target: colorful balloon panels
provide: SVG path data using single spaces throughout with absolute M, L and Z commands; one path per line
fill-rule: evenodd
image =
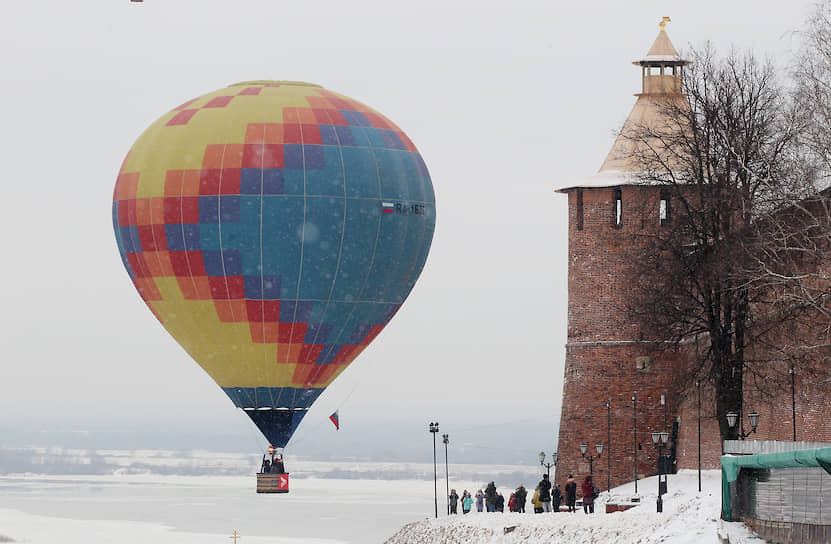
M 314 400 L 384 328 L 411 291 L 427 259 L 435 223 L 435 203 L 431 181 L 422 158 L 406 135 L 387 118 L 358 102 L 311 84 L 279 82 L 248 82 L 198 97 L 165 114 L 141 135 L 127 155 L 116 183 L 112 213 L 117 243 L 124 265 L 142 298 L 166 329 L 261 429 L 270 443 L 283 448 Z

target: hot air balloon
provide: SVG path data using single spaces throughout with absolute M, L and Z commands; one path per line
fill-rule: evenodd
M 383 329 L 404 302 L 424 267 L 435 227 L 435 200 L 431 181 L 423 159 L 404 132 L 383 115 L 358 102 L 314 84 L 276 81 L 243 82 L 190 100 L 162 116 L 139 137 L 125 158 L 116 182 L 112 210 L 115 235 L 124 266 L 141 297 L 162 325 L 250 418 L 274 447 L 284 448 L 314 401 Z

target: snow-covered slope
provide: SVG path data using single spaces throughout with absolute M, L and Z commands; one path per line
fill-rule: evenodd
M 605 514 L 605 504 L 610 499 L 607 493 L 601 494 L 594 514 L 587 515 L 580 511 L 570 514 L 566 512 L 546 514 L 488 513 L 448 516 L 411 523 L 387 540 L 386 544 L 481 543 L 532 543 L 547 544 L 561 542 L 571 544 L 634 544 L 668 543 L 677 544 L 707 544 L 720 542 L 719 535 L 731 535 L 730 542 L 739 542 L 750 535 L 742 524 L 720 523 L 720 471 L 703 471 L 702 492 L 698 492 L 698 476 L 696 471 L 682 471 L 670 476 L 662 514 L 656 512 L 657 478 L 648 478 L 639 482 L 641 505 L 624 512 Z M 635 491 L 632 483 L 611 490 L 611 502 L 630 500 Z

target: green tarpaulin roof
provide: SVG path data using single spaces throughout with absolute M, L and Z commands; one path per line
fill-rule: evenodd
M 722 473 L 722 515 L 725 520 L 731 521 L 731 511 L 729 487 L 729 483 L 733 482 L 738 479 L 739 472 L 742 468 L 755 469 L 765 469 L 803 467 L 820 467 L 831 474 L 831 447 L 825 448 L 750 455 L 731 456 L 726 454 L 721 457 Z
M 816 449 L 738 456 L 725 455 L 720 458 L 724 474 L 728 482 L 736 481 L 740 468 L 765 469 L 795 467 L 821 467 L 831 474 L 831 447 Z

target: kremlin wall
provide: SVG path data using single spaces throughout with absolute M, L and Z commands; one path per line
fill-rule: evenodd
M 590 455 L 596 485 L 603 489 L 657 473 L 658 453 L 652 442 L 651 431 L 668 431 L 671 442 L 664 453 L 675 458 L 676 469 L 697 468 L 699 461 L 699 419 L 702 468 L 717 468 L 722 451 L 713 392 L 702 384 L 700 392 L 683 373 L 685 366 L 683 352 L 655 349 L 662 342 L 629 318 L 626 311 L 634 291 L 636 263 L 645 249 L 641 240 L 660 229 L 663 221 L 669 220 L 669 202 L 663 203 L 660 187 L 638 185 L 631 176 L 638 168 L 628 158 L 628 142 L 619 136 L 596 175 L 556 190 L 568 197 L 568 322 L 563 395 L 555 482 L 562 485 L 570 473 L 580 480 L 590 472 Z M 831 442 L 831 418 L 824 417 L 829 410 L 827 382 L 794 374 L 793 389 L 789 386 L 764 397 L 745 392 L 744 407 L 761 413 L 758 429 L 748 440 L 793 440 L 794 427 L 793 406 L 796 412 L 796 432 L 798 441 Z M 648 123 L 659 118 L 657 100 L 681 98 L 681 76 L 687 62 L 680 57 L 661 23 L 660 33 L 646 56 L 632 64 L 642 67 L 642 89 L 626 123 Z M 581 455 L 579 444 L 587 444 L 586 457 Z M 596 444 L 605 446 L 598 458 Z

